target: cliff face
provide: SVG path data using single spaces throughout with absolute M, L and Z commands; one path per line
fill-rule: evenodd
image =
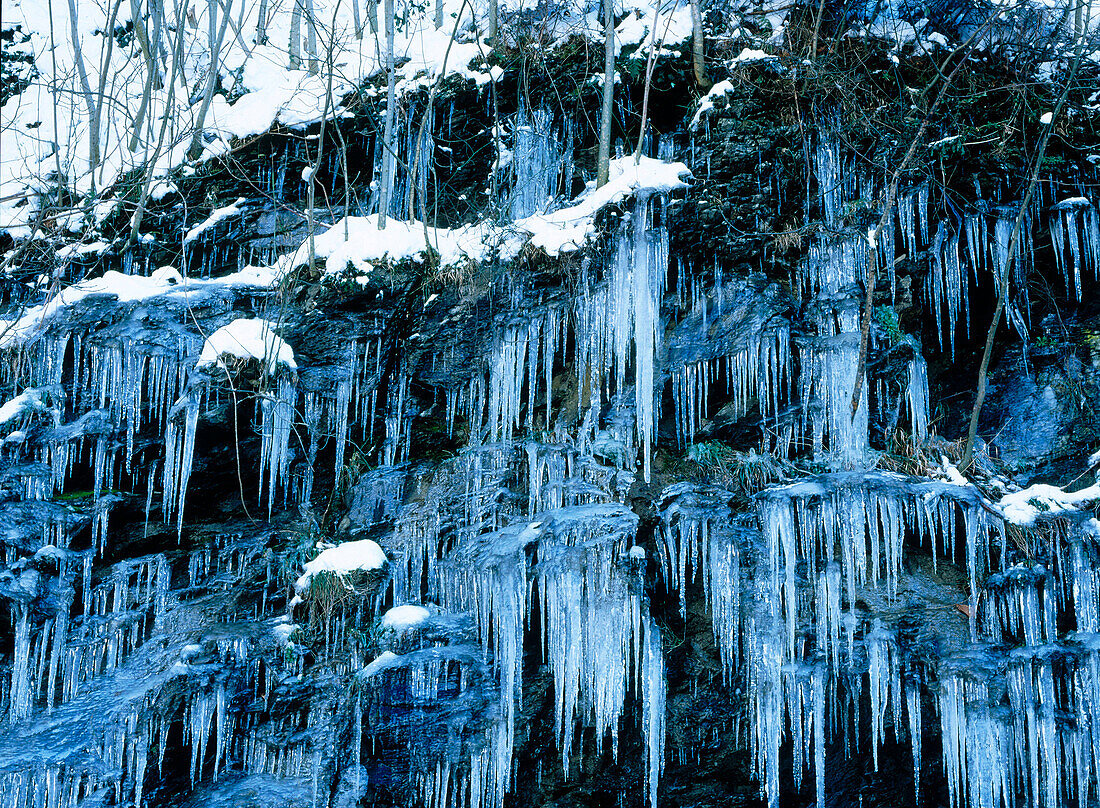
M 1091 137 L 1095 68 L 1046 16 L 1021 9 L 990 24 L 976 10 L 926 9 L 923 21 L 815 6 L 785 15 L 707 12 L 709 93 L 692 81 L 689 8 L 622 14 L 612 181 L 595 188 L 599 55 L 576 17 L 517 11 L 490 50 L 456 9 L 457 55 L 403 59 L 394 194 L 378 215 L 385 94 L 378 77 L 342 84 L 317 112 L 281 118 L 158 174 L 122 171 L 96 203 L 58 182 L 9 224 L 3 286 L 0 543 L 0 795 L 5 806 L 462 806 L 547 805 L 1090 806 L 1100 797 L 1100 527 L 1092 517 L 1098 388 L 1094 298 L 1100 242 Z M 1005 292 L 971 464 L 965 465 L 967 430 L 999 289 Z M 219 127 L 257 93 L 227 57 L 214 114 Z M 37 80 L 10 43 L 3 64 L 23 77 L 11 105 Z M 649 68 L 646 135 L 635 158 Z M 1050 40 L 1023 48 L 1029 25 Z

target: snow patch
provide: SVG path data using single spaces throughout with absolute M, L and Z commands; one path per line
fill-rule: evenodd
M 281 366 L 291 370 L 297 370 L 293 349 L 273 331 L 265 319 L 238 319 L 217 330 L 206 339 L 196 368 L 201 369 L 213 367 L 225 368 L 223 357 L 230 356 L 245 360 L 256 359 L 264 363 L 267 374 L 274 374 Z
M 998 503 L 998 507 L 1007 521 L 1023 526 L 1032 526 L 1040 515 L 1045 514 L 1051 515 L 1080 510 L 1096 500 L 1100 500 L 1100 484 L 1095 484 L 1076 492 L 1067 492 L 1057 487 L 1045 484 L 1036 484 L 1022 490 L 1005 495 Z
M 398 632 L 403 632 L 418 626 L 430 618 L 430 611 L 425 607 L 413 604 L 404 604 L 392 608 L 383 615 L 381 622 L 382 628 Z
M 357 571 L 372 571 L 382 569 L 387 562 L 386 554 L 377 543 L 369 539 L 348 542 L 325 549 L 314 559 L 303 566 L 304 573 L 295 582 L 295 590 L 301 594 L 307 591 L 314 576 L 324 572 L 330 572 L 342 579 L 349 573 Z
M 184 239 L 185 245 L 193 242 L 206 232 L 212 229 L 220 223 L 241 214 L 243 210 L 240 206 L 245 203 L 245 198 L 238 198 L 234 203 L 214 210 L 207 219 L 187 232 Z
M 46 411 L 49 407 L 46 397 L 45 388 L 27 388 L 24 392 L 0 406 L 0 426 L 5 426 L 11 422 L 27 414 Z

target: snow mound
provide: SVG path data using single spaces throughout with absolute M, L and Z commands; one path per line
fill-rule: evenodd
M 315 575 L 325 572 L 332 572 L 342 579 L 349 573 L 357 571 L 372 571 L 382 569 L 387 562 L 387 557 L 381 547 L 373 540 L 366 539 L 344 543 L 324 550 L 315 558 L 304 565 L 302 574 L 295 583 L 295 590 L 300 593 L 307 591 Z
M 1041 514 L 1057 514 L 1080 510 L 1092 502 L 1100 499 L 1100 484 L 1095 484 L 1076 492 L 1067 492 L 1057 487 L 1045 484 L 1036 484 L 1016 492 L 1006 494 L 997 505 L 1007 521 L 1023 526 L 1032 526 Z
M 158 268 L 147 277 L 126 274 L 110 269 L 100 277 L 85 280 L 61 290 L 42 304 L 29 308 L 15 320 L 0 321 L 0 349 L 12 348 L 32 339 L 51 324 L 54 318 L 88 298 L 96 296 L 112 296 L 120 303 L 134 303 L 164 297 L 186 300 L 232 288 L 270 289 L 285 273 L 282 264 L 271 267 L 246 267 L 239 272 L 219 278 L 204 280 L 185 279 L 175 268 L 168 266 Z
M 238 319 L 217 330 L 206 339 L 196 368 L 225 368 L 223 357 L 230 356 L 245 360 L 254 359 L 264 362 L 267 373 L 274 374 L 281 366 L 294 371 L 297 367 L 292 348 L 272 330 L 268 321 L 260 319 Z
M 49 407 L 44 388 L 28 388 L 22 393 L 0 406 L 0 426 L 5 426 L 26 414 L 46 411 Z
M 390 608 L 381 619 L 382 628 L 398 632 L 404 632 L 416 627 L 430 618 L 430 611 L 425 607 L 413 604 L 405 604 Z
M 715 107 L 718 100 L 725 97 L 728 93 L 733 92 L 735 88 L 732 82 L 728 80 L 724 80 L 713 85 L 707 95 L 700 99 L 698 108 L 690 124 L 690 129 L 694 130 L 698 128 L 702 121 L 703 117 L 711 112 Z
M 445 266 L 457 265 L 467 261 L 485 261 L 490 254 L 485 227 L 469 226 L 455 229 L 435 228 L 415 220 L 403 221 L 387 219 L 383 228 L 379 230 L 377 214 L 362 217 L 348 217 L 339 221 L 313 239 L 315 257 L 325 260 L 326 275 L 342 274 L 350 264 L 359 275 L 369 275 L 377 262 L 424 261 L 429 248 L 439 256 L 440 263 Z M 308 239 L 296 251 L 290 263 L 292 267 L 304 266 L 310 261 Z
M 387 670 L 401 665 L 401 657 L 390 651 L 384 651 L 375 659 L 364 668 L 358 675 L 361 680 L 365 680 L 373 677 Z
M 515 227 L 529 235 L 529 244 L 553 256 L 581 248 L 595 232 L 595 217 L 601 209 L 635 195 L 640 197 L 687 188 L 686 178 L 692 174 L 685 164 L 678 162 L 667 162 L 642 156 L 637 163 L 632 155 L 610 161 L 609 182 L 600 188 L 592 186 L 571 205 L 549 213 L 536 215 L 516 221 Z

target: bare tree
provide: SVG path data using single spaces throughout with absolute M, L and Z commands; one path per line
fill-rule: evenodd
M 999 12 L 995 12 L 960 45 L 947 56 L 937 72 L 941 83 L 935 99 L 923 116 L 921 123 L 904 156 L 894 171 L 888 184 L 880 215 L 875 227 L 868 232 L 868 265 L 865 281 L 865 302 L 861 317 L 860 337 L 851 404 L 851 411 L 853 415 L 858 411 L 862 395 L 870 333 L 878 275 L 878 244 L 886 227 L 891 223 L 901 180 L 921 145 L 938 109 L 947 96 L 956 76 L 980 41 L 986 30 L 993 22 Z M 955 65 L 945 73 L 947 67 L 953 60 Z
M 79 32 L 77 25 L 78 15 L 76 0 L 68 0 L 70 23 L 70 30 L 74 55 L 74 60 L 81 86 L 81 90 L 87 109 L 89 120 L 89 155 L 90 173 L 92 177 L 92 191 L 94 195 L 94 175 L 100 161 L 100 146 L 98 129 L 93 125 L 97 120 L 96 105 L 86 68 Z
M 114 32 L 118 11 L 122 0 L 113 0 L 103 32 L 104 44 L 101 53 L 99 67 L 99 79 L 89 124 L 90 136 L 94 138 L 97 157 L 96 165 L 91 167 L 93 174 L 98 166 L 102 172 L 102 142 L 103 123 L 102 114 L 108 100 L 106 85 L 109 77 L 115 76 L 115 72 L 110 69 L 110 65 L 115 41 Z M 93 178 L 93 190 L 96 184 Z M 102 173 L 99 180 L 102 182 Z
M 384 20 L 386 41 L 385 64 L 387 75 L 387 91 L 386 110 L 382 148 L 382 175 L 378 198 L 378 229 L 384 229 L 391 202 L 394 181 L 396 152 L 395 133 L 396 76 L 394 62 L 394 0 L 384 0 Z
M 700 0 L 690 0 L 690 5 L 692 24 L 692 57 L 694 78 L 697 85 L 704 90 L 708 90 L 712 84 L 707 76 L 705 61 L 704 38 L 702 15 L 700 5 Z
M 150 40 L 145 23 L 140 14 L 140 0 L 132 0 L 131 11 L 134 20 L 135 34 L 146 65 L 146 79 L 143 86 L 142 95 L 138 110 L 134 118 L 129 145 L 130 152 L 136 151 L 140 141 L 140 132 L 143 127 L 153 91 L 161 89 L 163 85 L 163 78 L 157 54 L 164 20 L 163 0 L 153 0 L 152 6 L 153 24 L 153 32 Z
M 663 2 L 655 7 L 652 28 L 650 48 L 647 58 L 641 120 L 637 145 L 635 153 L 635 165 L 640 162 L 647 126 L 649 99 L 652 82 L 652 75 L 655 67 L 657 56 L 665 40 L 672 18 L 671 13 L 667 19 L 659 40 L 657 40 L 656 31 L 660 13 L 663 9 Z
M 610 147 L 614 98 L 615 60 L 614 19 L 613 0 L 603 0 L 603 14 L 605 45 L 605 57 L 597 164 L 597 187 L 605 185 L 609 179 Z
M 191 143 L 188 149 L 188 157 L 195 160 L 201 154 L 203 147 L 202 137 L 205 118 L 210 106 L 218 79 L 221 49 L 230 18 L 230 0 L 226 1 L 219 23 L 218 0 L 208 0 L 208 39 L 210 50 L 210 60 L 204 92 L 199 112 L 196 118 Z
M 152 185 L 155 169 L 165 144 L 169 121 L 175 118 L 175 93 L 180 73 L 184 43 L 183 7 L 180 0 L 176 0 L 176 36 L 173 43 L 171 69 L 168 84 L 168 92 L 152 157 L 145 160 L 146 174 L 141 193 L 136 209 L 131 218 L 130 234 L 128 241 L 131 245 L 137 242 L 144 213 Z
M 318 55 L 318 43 L 316 19 L 313 0 L 305 0 L 305 6 L 307 30 L 307 43 L 308 69 L 311 74 L 318 75 L 320 71 L 320 63 Z
M 439 71 L 432 85 L 419 126 L 416 141 L 416 151 L 409 163 L 408 172 L 409 176 L 407 200 L 408 219 L 415 219 L 415 190 L 425 136 L 431 120 L 438 88 L 446 74 L 446 70 L 453 44 L 455 43 L 462 15 L 465 10 L 467 0 L 463 0 L 452 29 Z M 420 219 L 427 224 L 426 200 L 422 193 L 420 203 L 421 210 Z
M 288 45 L 289 55 L 289 65 L 290 69 L 299 69 L 301 62 L 301 20 L 303 8 L 303 0 L 293 0 L 293 5 L 291 15 L 289 41 Z
M 268 11 L 268 4 L 269 0 L 260 0 L 257 16 L 256 32 L 254 42 L 259 45 L 265 45 L 267 42 L 267 34 L 266 30 Z

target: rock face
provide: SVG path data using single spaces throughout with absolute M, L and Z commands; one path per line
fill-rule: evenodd
M 997 383 L 991 395 L 988 423 L 997 427 L 991 442 L 1006 465 L 1025 477 L 1046 466 L 1080 462 L 1080 457 L 1091 452 L 1090 446 L 1095 439 L 1095 406 L 1097 387 L 1094 370 L 1075 355 L 1058 346 L 1042 346 L 1025 360 L 1016 352 L 1007 355 L 999 366 Z
M 433 222 L 377 219 L 367 194 L 335 215 L 300 218 L 302 154 L 262 136 L 237 157 L 243 165 L 280 164 L 276 195 L 243 196 L 230 171 L 208 167 L 179 193 L 212 198 L 198 213 L 169 201 L 149 214 L 149 239 L 97 262 L 72 257 L 63 293 L 6 292 L 0 419 L 0 625 L 0 805 L 27 808 L 94 806 L 710 806 L 1092 806 L 1100 796 L 1100 526 L 1090 513 L 1100 489 L 1069 484 L 1089 467 L 1098 395 L 1087 327 L 1100 255 L 1095 200 L 1036 196 L 1026 212 L 1027 248 L 1010 260 L 1007 241 L 1021 205 L 1010 182 L 981 185 L 983 166 L 969 166 L 970 196 L 914 167 L 876 239 L 873 229 L 892 174 L 859 157 L 891 148 L 816 106 L 795 109 L 769 89 L 774 59 L 733 58 L 729 86 L 698 121 L 678 106 L 660 112 L 672 124 L 643 157 L 616 159 L 608 186 L 583 188 L 591 134 L 575 111 L 508 101 L 508 170 L 484 158 L 486 95 L 474 82 L 411 101 L 435 146 L 448 143 Z M 1010 331 L 999 334 L 976 464 L 958 470 L 993 286 L 1008 276 Z M 370 164 L 366 122 L 347 112 L 345 150 Z M 1070 325 L 1032 345 L 1026 329 L 1052 305 Z M 398 160 L 407 169 L 421 148 L 412 128 Z M 169 267 L 168 231 L 189 248 Z M 482 208 L 469 201 L 487 180 L 495 195 Z M 881 267 L 865 318 L 868 266 Z M 403 176 L 408 212 L 414 205 L 416 176 Z M 1028 298 L 1042 280 L 1054 304 Z M 833 91 L 799 89 L 823 106 Z

